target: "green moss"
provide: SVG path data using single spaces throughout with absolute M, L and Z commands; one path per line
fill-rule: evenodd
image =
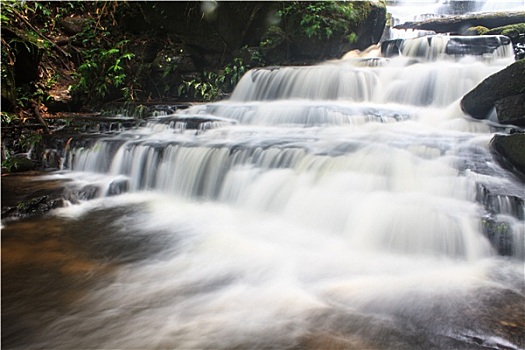
M 525 23 L 518 23 L 520 24 L 515 24 L 494 28 L 489 30 L 484 33 L 486 35 L 503 35 L 507 36 L 512 39 L 517 37 L 521 34 L 525 34 Z
M 463 34 L 466 35 L 483 35 L 489 31 L 489 29 L 483 26 L 475 26 L 467 29 Z

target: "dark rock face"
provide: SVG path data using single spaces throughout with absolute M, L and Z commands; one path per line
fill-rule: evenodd
M 496 112 L 498 120 L 501 124 L 510 124 L 520 126 L 525 126 L 525 94 L 520 94 L 518 95 L 510 96 L 497 101 L 495 103 Z
M 510 45 L 510 39 L 504 36 L 458 36 L 456 37 L 451 37 L 446 46 L 445 53 L 451 55 L 480 55 L 493 53 L 498 48 L 503 45 Z
M 502 256 L 510 256 L 519 257 L 521 253 L 520 242 L 518 234 L 513 229 L 512 221 L 516 219 L 521 221 L 525 219 L 524 214 L 525 202 L 522 197 L 513 194 L 505 188 L 488 184 L 477 183 L 476 188 L 476 201 L 483 205 L 487 213 L 480 220 L 481 230 L 491 243 L 494 249 Z
M 357 49 L 363 50 L 367 48 L 371 45 L 375 44 L 379 42 L 383 33 L 386 23 L 386 7 L 375 5 L 373 3 L 369 4 L 370 8 L 366 17 L 362 22 L 360 27 L 357 32 L 358 38 L 357 45 Z
M 514 169 L 520 172 L 523 178 L 525 178 L 525 133 L 517 133 L 509 135 L 495 135 L 489 144 L 498 157 L 498 161 L 504 166 L 508 168 Z
M 13 63 L 13 69 L 6 69 L 6 76 L 2 75 L 1 85 L 2 111 L 14 111 L 17 104 L 17 87 L 21 87 L 25 85 L 30 90 L 34 90 L 34 82 L 38 80 L 39 76 L 39 67 L 42 57 L 43 51 L 33 43 L 3 27 L 2 29 L 2 41 L 9 42 L 12 50 L 16 55 L 16 59 Z
M 404 40 L 405 39 L 390 39 L 392 40 L 387 40 L 382 42 L 381 45 L 381 55 L 384 57 L 391 57 L 398 56 L 400 53 L 401 47 Z
M 495 105 L 496 101 L 503 99 L 510 96 L 521 94 L 525 92 L 525 86 L 523 83 L 525 80 L 525 60 L 520 60 L 485 79 L 481 83 L 468 93 L 461 99 L 461 107 L 464 112 L 477 119 L 483 119 L 487 118 L 492 109 Z

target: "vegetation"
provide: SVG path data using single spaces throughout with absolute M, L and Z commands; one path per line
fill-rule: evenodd
M 345 37 L 350 42 L 355 42 L 357 38 L 357 34 L 351 30 L 355 27 L 358 14 L 352 2 L 328 1 L 307 2 L 301 1 L 292 1 L 285 3 L 284 7 L 279 11 L 279 16 L 286 20 L 293 20 L 297 17 L 301 29 L 309 38 L 314 37 L 321 39 L 329 39 L 335 35 Z

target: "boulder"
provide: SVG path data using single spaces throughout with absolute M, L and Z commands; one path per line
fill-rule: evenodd
M 492 35 L 490 36 L 451 36 L 446 46 L 445 53 L 451 55 L 477 55 L 492 54 L 495 50 L 501 46 L 509 45 L 511 43 L 509 38 L 498 35 Z
M 385 3 L 370 1 L 368 2 L 364 1 L 354 2 L 354 7 L 359 6 L 364 7 L 360 10 L 361 14 L 361 20 L 357 31 L 358 39 L 356 43 L 356 48 L 360 50 L 364 50 L 372 45 L 377 44 L 380 40 L 386 24 L 386 17 L 387 15 Z
M 59 24 L 68 35 L 75 35 L 83 31 L 84 27 L 90 24 L 90 19 L 86 17 L 86 18 L 75 16 L 77 17 L 66 17 L 62 18 L 59 22 Z
M 498 120 L 501 124 L 510 124 L 525 127 L 525 94 L 518 94 L 520 95 L 515 95 L 504 98 L 495 102 L 496 113 Z
M 522 178 L 525 178 L 525 133 L 516 133 L 509 135 L 495 135 L 490 142 L 491 149 L 496 155 L 497 160 L 505 167 L 513 170 L 517 170 Z
M 525 80 L 525 61 L 523 59 L 515 62 L 511 65 L 485 79 L 461 99 L 461 108 L 464 112 L 477 119 L 483 119 L 487 118 L 494 107 L 496 102 L 507 97 L 521 94 L 525 92 L 525 86 L 523 83 Z

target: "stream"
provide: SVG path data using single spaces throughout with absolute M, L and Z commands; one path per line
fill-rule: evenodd
M 460 98 L 487 77 L 514 62 L 512 44 L 497 35 L 498 48 L 482 55 L 448 55 L 449 36 L 409 38 L 404 32 L 406 43 L 397 57 L 353 57 L 306 67 L 270 67 L 251 70 L 243 77 L 228 100 L 196 106 L 149 118 L 142 126 L 88 139 L 82 144 L 71 144 L 63 156 L 63 169 L 27 180 L 51 191 L 62 185 L 67 195 L 66 206 L 52 210 L 47 215 L 2 222 L 2 348 L 9 349 L 521 349 L 525 348 L 525 295 L 524 272 L 525 246 L 525 189 L 519 179 L 498 164 L 488 146 L 494 134 L 507 130 L 493 121 L 473 120 L 459 108 Z M 488 217 L 500 226 L 511 248 L 503 255 L 484 231 Z M 490 204 L 479 200 L 482 187 L 499 190 Z

